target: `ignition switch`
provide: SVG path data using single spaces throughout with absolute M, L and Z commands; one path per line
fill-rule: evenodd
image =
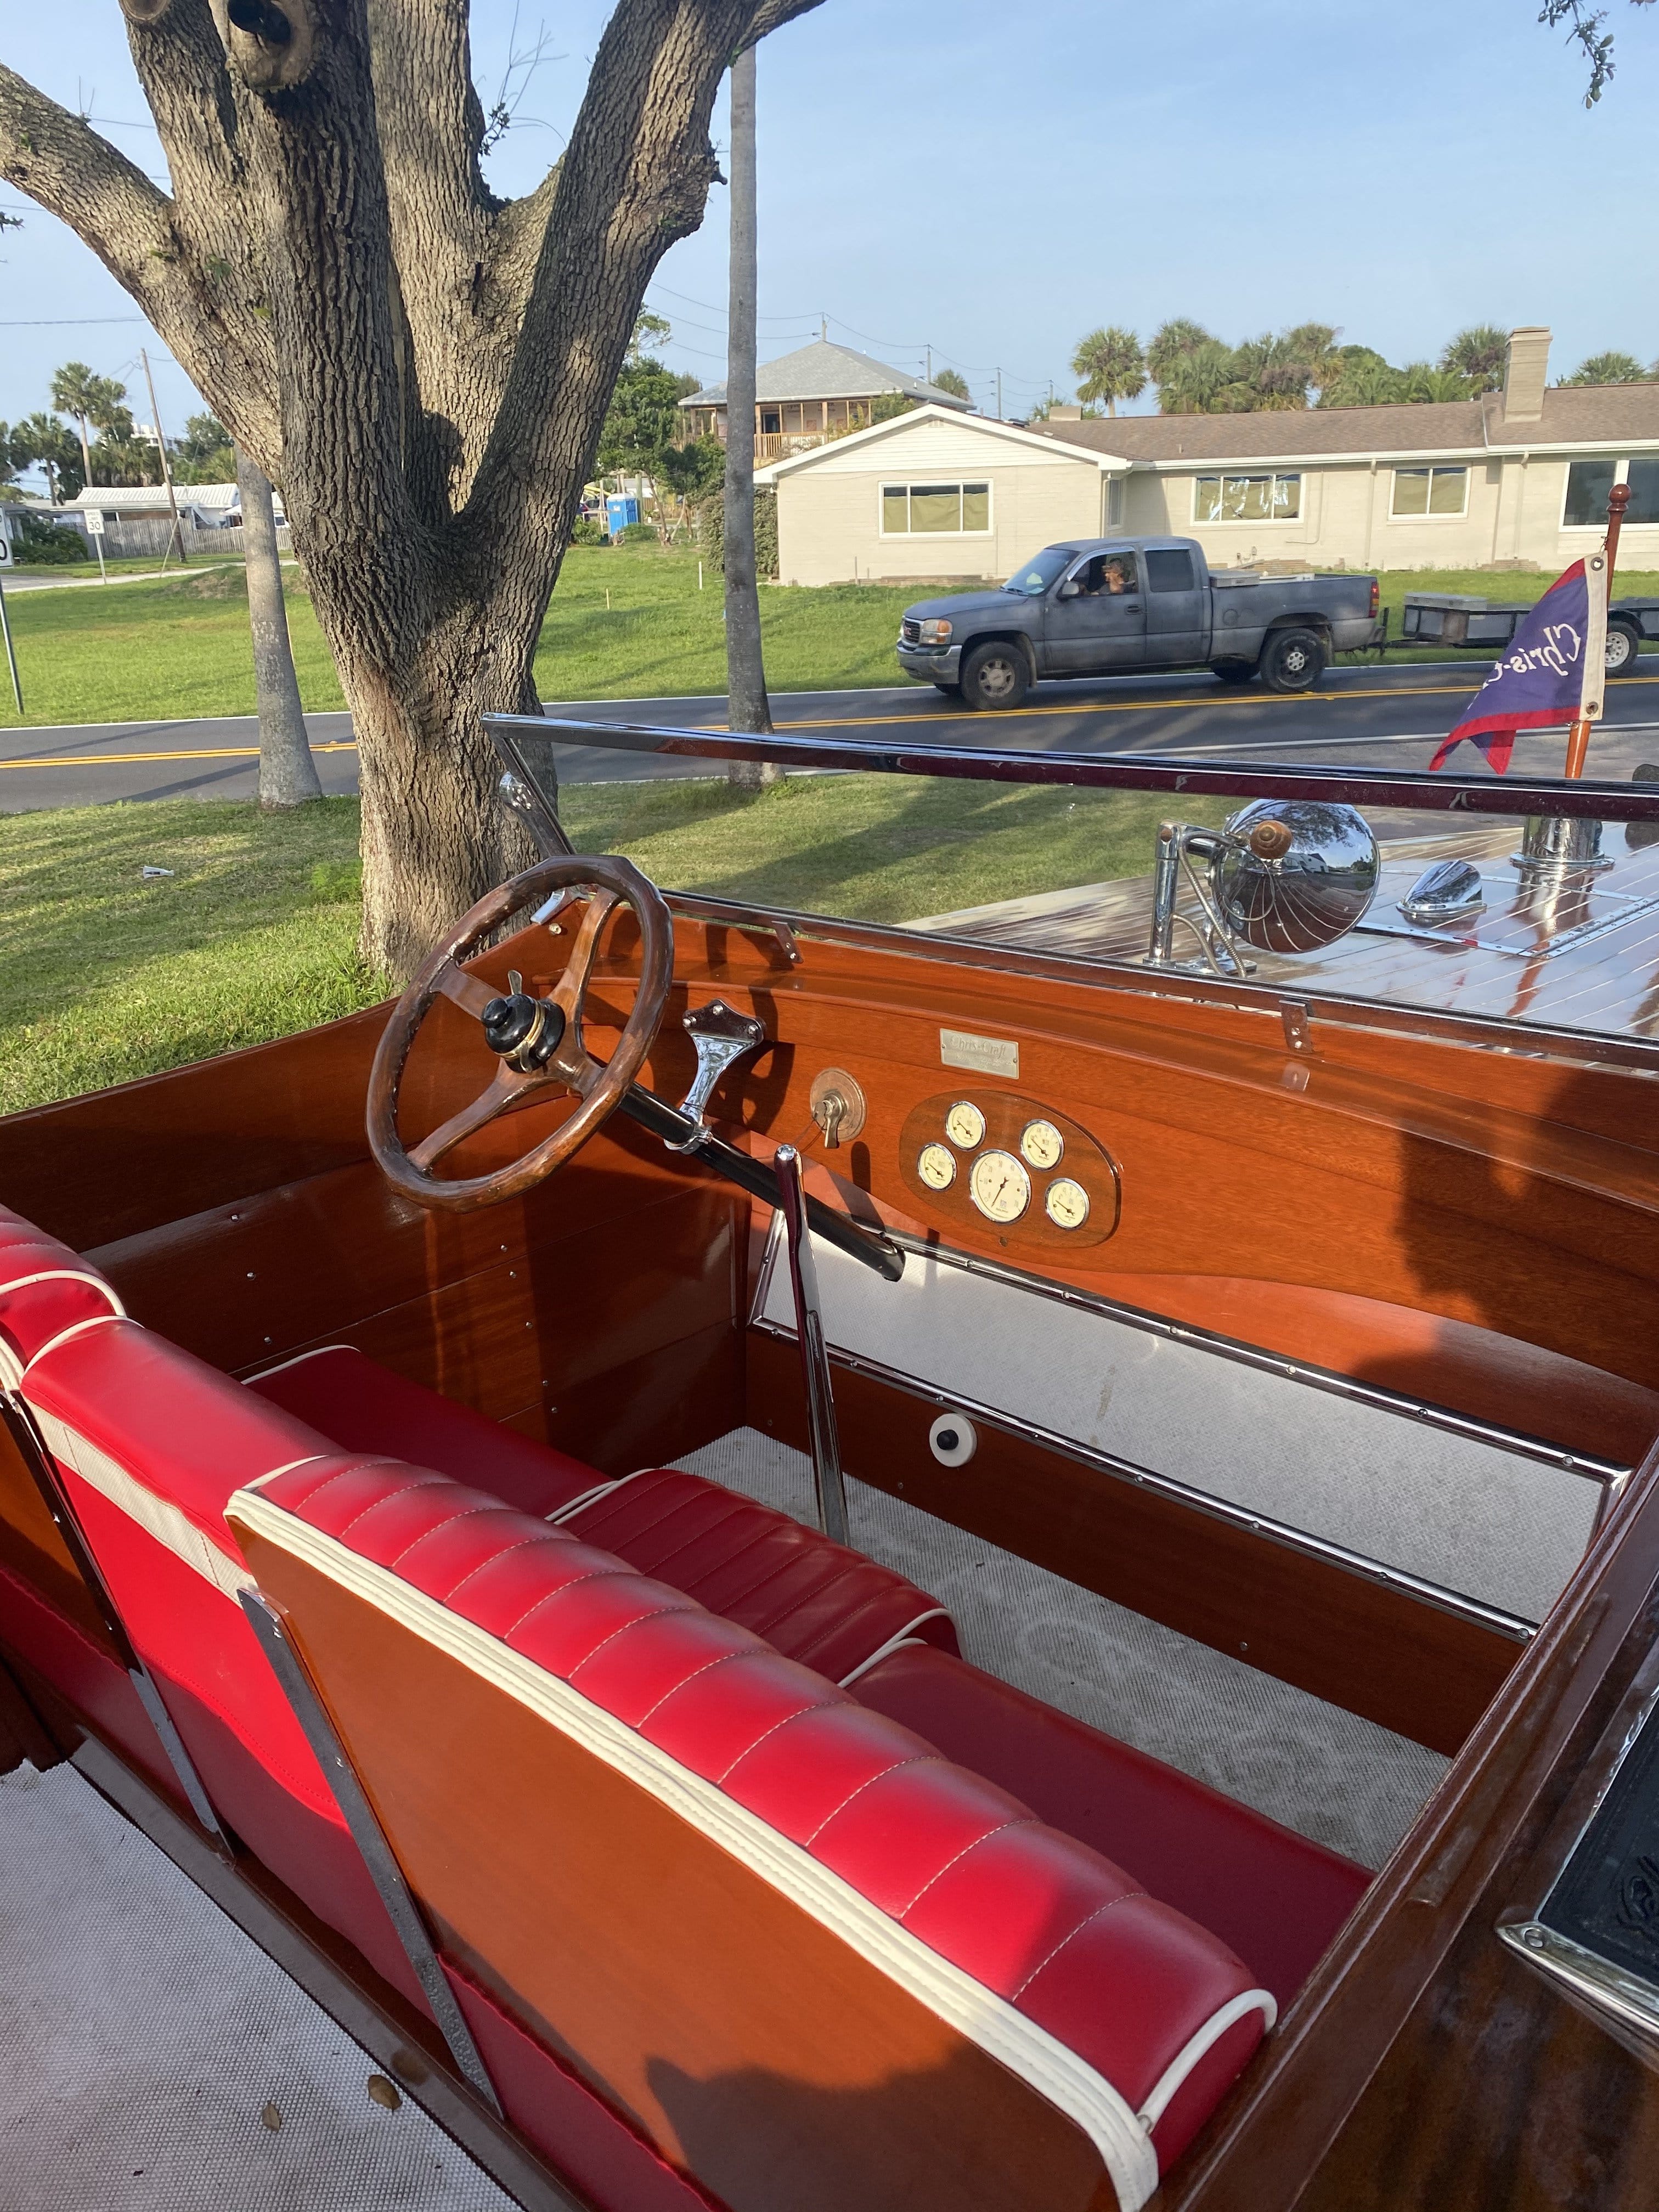
M 813 1119 L 823 1133 L 826 1150 L 834 1150 L 859 1135 L 865 1125 L 866 1112 L 864 1093 L 854 1078 L 847 1070 L 833 1066 L 823 1069 L 813 1079 L 808 1097 Z

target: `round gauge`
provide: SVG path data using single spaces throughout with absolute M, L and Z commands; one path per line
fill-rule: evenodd
M 931 1142 L 922 1149 L 917 1162 L 917 1173 L 924 1183 L 933 1189 L 941 1191 L 948 1188 L 955 1179 L 957 1170 L 956 1158 L 945 1146 Z
M 969 1101 L 961 1101 L 951 1106 L 945 1118 L 945 1131 L 951 1142 L 962 1149 L 971 1150 L 982 1141 L 986 1132 L 985 1117 L 977 1106 Z
M 1033 1167 L 1044 1171 L 1051 1170 L 1059 1164 L 1064 1151 L 1064 1140 L 1059 1129 L 1048 1121 L 1038 1119 L 1027 1124 L 1021 1135 L 1020 1148 L 1023 1157 Z
M 982 1154 L 974 1162 L 969 1178 L 969 1194 L 975 1206 L 994 1223 L 1006 1224 L 1017 1220 L 1026 1210 L 1032 1194 L 1030 1176 L 1019 1160 L 1009 1152 L 998 1150 Z
M 1088 1192 L 1074 1178 L 1059 1178 L 1048 1187 L 1045 1195 L 1045 1209 L 1049 1219 L 1061 1230 L 1076 1230 L 1085 1224 L 1091 1211 Z

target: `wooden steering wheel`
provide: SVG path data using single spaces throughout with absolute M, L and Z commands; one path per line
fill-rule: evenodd
M 645 1060 L 666 1006 L 673 974 L 673 925 L 656 887 L 624 858 L 575 856 L 550 859 L 514 877 L 477 902 L 429 956 L 397 1003 L 380 1041 L 368 1081 L 366 1133 L 377 1165 L 398 1190 L 428 1208 L 467 1212 L 517 1195 L 557 1170 L 588 1140 L 618 1103 Z M 441 994 L 478 1019 L 498 1060 L 495 1078 L 478 1097 L 407 1151 L 396 1127 L 399 1087 L 415 1037 Z M 501 997 L 459 964 L 516 911 L 560 890 L 592 894 L 564 971 L 549 998 L 534 999 L 520 990 Z M 524 1098 L 557 1084 L 578 1094 L 582 1103 L 555 1133 L 506 1167 L 469 1179 L 441 1181 L 430 1170 L 451 1148 Z M 608 1063 L 593 1060 L 582 1044 L 581 1008 L 601 936 L 619 901 L 633 909 L 641 930 L 641 970 L 633 1010 Z

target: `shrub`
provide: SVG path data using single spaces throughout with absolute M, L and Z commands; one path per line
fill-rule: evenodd
M 574 545 L 591 546 L 605 545 L 609 543 L 608 535 L 602 522 L 595 516 L 581 515 L 576 519 L 571 532 L 570 543 Z
M 779 563 L 776 489 L 763 487 L 755 493 L 757 574 L 759 580 L 776 580 Z M 716 571 L 723 574 L 723 492 L 714 492 L 698 502 L 694 511 L 696 543 Z
M 615 541 L 620 544 L 659 543 L 659 531 L 654 524 L 641 520 L 625 525 Z
M 64 565 L 81 562 L 88 557 L 88 547 L 80 532 L 72 526 L 54 525 L 14 503 L 8 503 L 12 523 L 15 556 L 19 565 Z

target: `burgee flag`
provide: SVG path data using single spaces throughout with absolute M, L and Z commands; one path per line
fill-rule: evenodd
M 1439 746 L 1430 763 L 1431 770 L 1442 768 L 1455 746 L 1466 738 L 1477 745 L 1498 774 L 1508 769 L 1517 730 L 1600 720 L 1605 671 L 1607 556 L 1605 547 L 1565 571 L 1517 628 L 1512 641 L 1470 704 L 1470 711 Z

